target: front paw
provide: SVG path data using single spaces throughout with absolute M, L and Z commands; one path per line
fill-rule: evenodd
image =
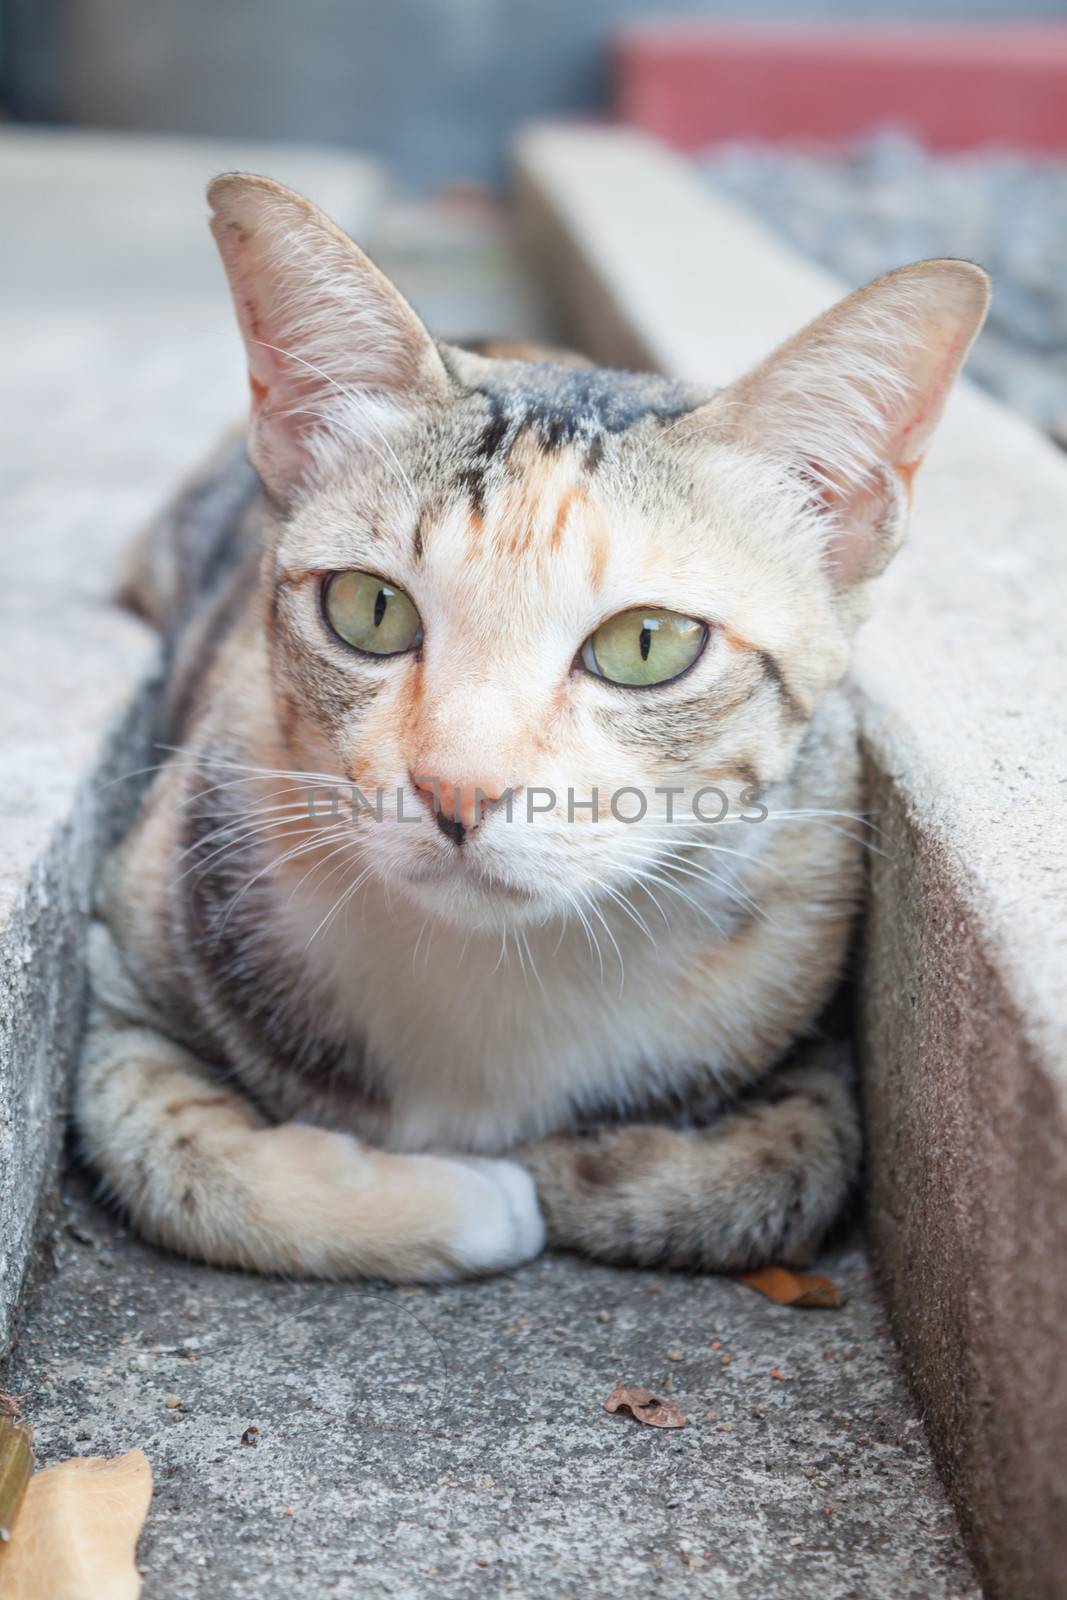
M 472 1273 L 488 1273 L 515 1266 L 537 1256 L 545 1246 L 546 1230 L 533 1180 L 527 1171 L 514 1161 L 473 1157 L 453 1158 L 465 1177 L 460 1230 L 451 1249 L 460 1270 Z

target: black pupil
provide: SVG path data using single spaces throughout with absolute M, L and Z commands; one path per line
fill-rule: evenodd
M 639 641 L 639 647 L 642 660 L 647 661 L 650 651 L 652 636 L 652 629 L 646 624 L 641 631 Z
M 374 613 L 374 624 L 375 628 L 380 627 L 386 611 L 388 603 L 387 591 L 383 588 L 378 591 L 375 602 Z

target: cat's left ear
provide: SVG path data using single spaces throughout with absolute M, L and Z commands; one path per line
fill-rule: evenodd
M 991 295 L 988 275 L 976 265 L 959 260 L 931 260 L 896 270 L 847 297 L 780 348 L 762 364 L 710 402 L 706 410 L 722 431 L 759 450 L 769 451 L 794 463 L 811 481 L 827 514 L 827 565 L 835 583 L 843 588 L 875 576 L 887 563 L 903 537 L 913 475 L 922 460 L 952 384 L 985 317 Z
M 252 404 L 249 452 L 269 490 L 282 501 L 290 500 L 331 456 L 363 437 L 371 450 L 381 450 L 381 431 L 398 412 L 446 398 L 450 382 L 432 338 L 402 296 L 364 254 L 323 212 L 299 195 L 264 177 L 232 172 L 214 180 L 207 191 L 213 214 L 211 225 L 226 270 L 247 355 Z

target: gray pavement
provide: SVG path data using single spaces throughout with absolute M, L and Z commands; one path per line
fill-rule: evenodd
M 820 1263 L 849 1296 L 840 1311 L 789 1311 L 731 1280 L 622 1271 L 563 1257 L 546 1257 L 510 1277 L 426 1290 L 278 1282 L 195 1266 L 143 1245 L 90 1199 L 86 1178 L 73 1173 L 5 1381 L 34 1425 L 40 1462 L 144 1448 L 155 1472 L 155 1495 L 140 1547 L 145 1600 L 286 1600 L 295 1595 L 430 1597 L 664 1595 L 736 1600 L 971 1600 L 979 1594 L 897 1365 L 862 1250 L 851 1242 Z M 667 1393 L 689 1418 L 683 1431 L 659 1432 L 601 1407 L 620 1378 Z

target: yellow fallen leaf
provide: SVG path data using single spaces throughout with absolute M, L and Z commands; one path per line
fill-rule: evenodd
M 754 1272 L 738 1275 L 738 1280 L 757 1290 L 775 1303 L 801 1309 L 829 1309 L 841 1307 L 842 1299 L 839 1289 L 831 1280 L 817 1275 L 797 1273 L 784 1267 L 771 1265 Z
M 0 1541 L 7 1543 L 27 1486 L 33 1472 L 32 1434 L 30 1429 L 6 1415 L 0 1415 Z
M 30 1479 L 9 1544 L 0 1551 L 0 1600 L 129 1600 L 137 1600 L 142 1584 L 134 1562 L 136 1543 L 152 1497 L 151 1466 L 140 1450 L 112 1459 L 76 1458 L 41 1471 Z

